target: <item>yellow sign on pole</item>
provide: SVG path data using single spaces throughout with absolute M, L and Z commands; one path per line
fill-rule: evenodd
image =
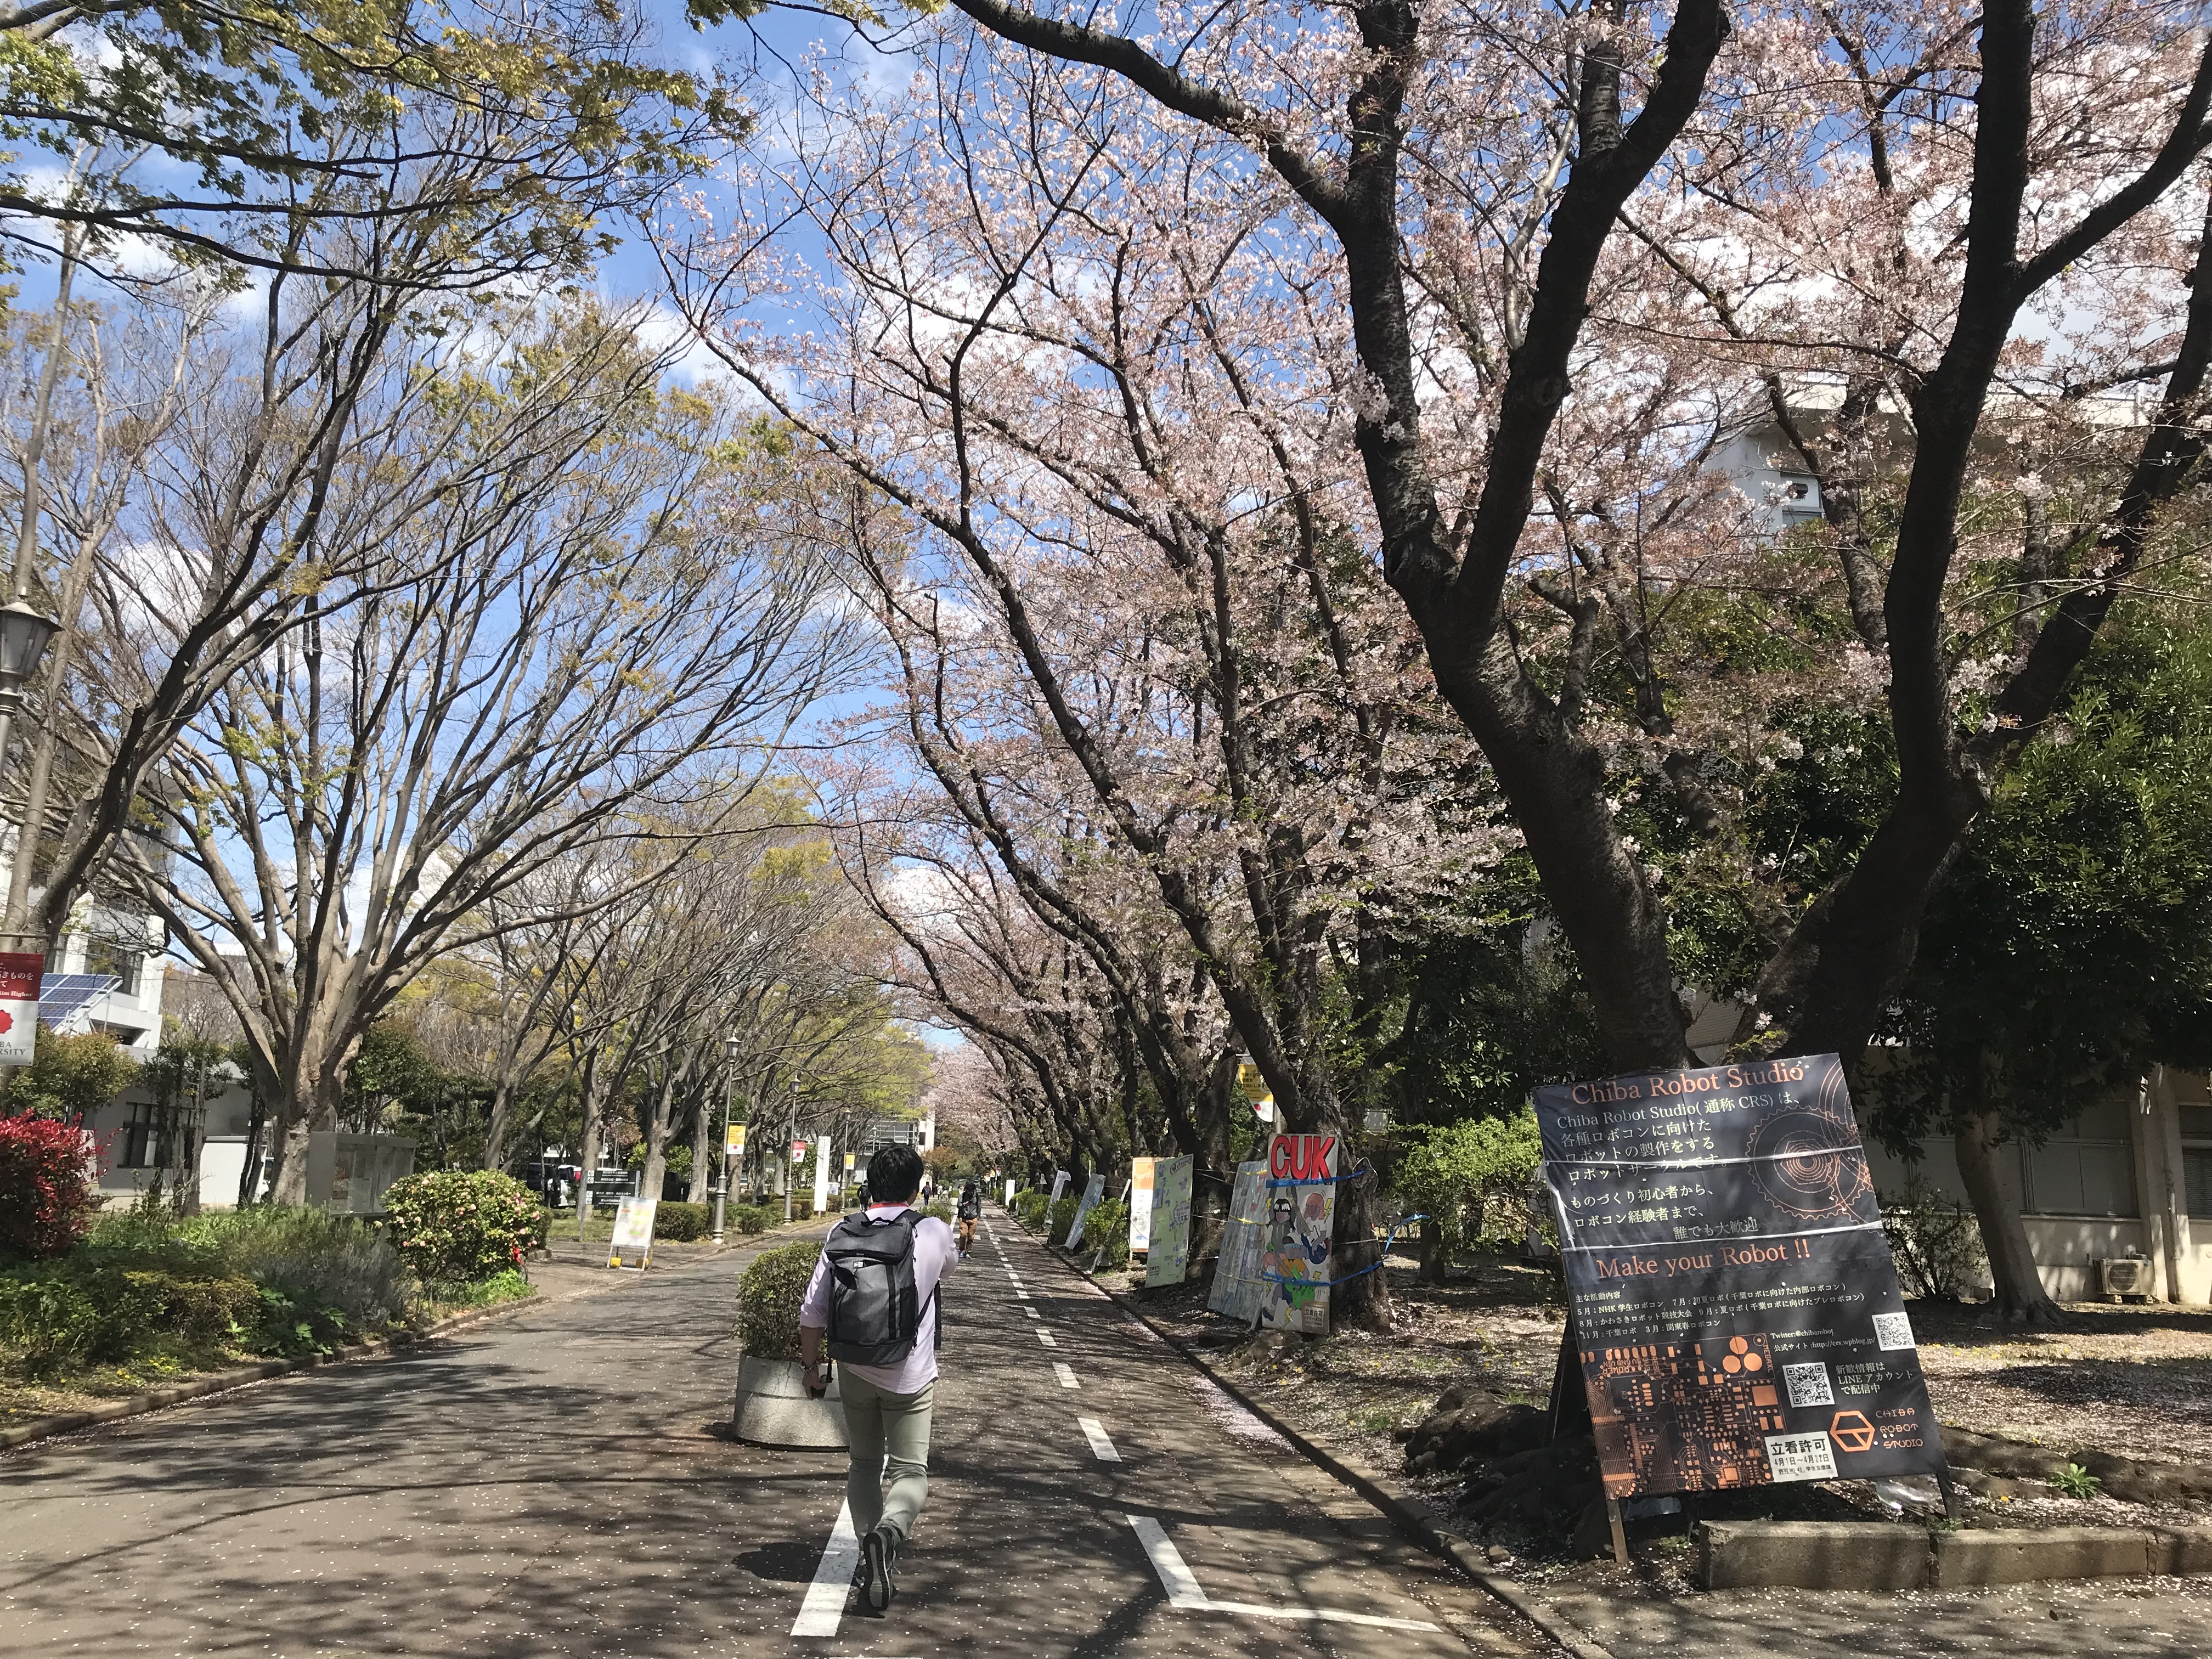
M 845 1154 L 844 1164 L 845 1170 L 848 1176 L 854 1172 L 856 1167 L 857 1158 L 856 1153 L 849 1152 Z
M 742 1123 L 730 1123 L 726 1126 L 726 1155 L 732 1158 L 741 1157 L 744 1150 L 746 1132 L 746 1126 Z

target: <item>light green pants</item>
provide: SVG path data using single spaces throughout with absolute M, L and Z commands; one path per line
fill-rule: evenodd
M 839 1382 L 850 1444 L 848 1497 L 855 1532 L 863 1536 L 881 1523 L 890 1528 L 902 1543 L 908 1536 L 927 1499 L 927 1460 L 933 1399 L 933 1382 L 910 1395 L 890 1393 L 846 1371 L 841 1372 Z

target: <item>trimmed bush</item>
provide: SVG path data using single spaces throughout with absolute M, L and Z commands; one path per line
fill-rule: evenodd
M 1014 1203 L 1014 1211 L 1018 1219 L 1027 1228 L 1035 1231 L 1042 1224 L 1048 1201 L 1047 1193 L 1035 1190 L 1025 1190 L 1017 1194 Z
M 954 1220 L 954 1206 L 948 1200 L 933 1203 L 920 1212 L 924 1216 L 939 1219 L 951 1225 Z
M 739 1280 L 736 1335 L 744 1353 L 761 1358 L 796 1359 L 799 1357 L 799 1309 L 823 1245 L 817 1241 L 804 1241 L 764 1251 L 750 1265 Z
M 684 1202 L 661 1202 L 655 1211 L 655 1233 L 659 1239 L 673 1243 L 696 1242 L 708 1236 L 711 1225 L 711 1211 L 708 1205 Z
M 736 1232 L 744 1236 L 756 1236 L 764 1232 L 781 1220 L 781 1212 L 764 1206 L 739 1205 L 729 1207 L 726 1216 L 726 1231 Z
M 1102 1267 L 1116 1267 L 1127 1265 L 1129 1256 L 1128 1227 L 1129 1215 L 1127 1202 L 1118 1200 L 1103 1200 L 1094 1206 L 1087 1218 L 1081 1250 L 1088 1252 L 1103 1248 Z
M 36 1370 L 124 1357 L 151 1334 L 166 1333 L 205 1340 L 232 1334 L 248 1337 L 258 1322 L 263 1289 L 238 1276 L 179 1277 L 163 1269 L 129 1267 L 112 1262 L 77 1261 L 18 1267 L 0 1274 L 0 1338 Z
M 1074 1215 L 1079 1201 L 1079 1194 L 1070 1193 L 1049 1206 L 1046 1219 L 1045 1236 L 1048 1244 L 1064 1243 L 1073 1225 Z
M 94 1141 L 86 1131 L 40 1117 L 18 1116 L 0 1120 L 0 1249 L 21 1256 L 47 1258 L 66 1255 L 87 1233 L 100 1200 L 94 1185 Z
M 403 1261 L 425 1283 L 473 1283 L 520 1265 L 526 1249 L 543 1246 L 550 1215 L 536 1194 L 510 1176 L 496 1171 L 434 1170 L 404 1176 L 388 1188 L 386 1200 L 395 1243 Z

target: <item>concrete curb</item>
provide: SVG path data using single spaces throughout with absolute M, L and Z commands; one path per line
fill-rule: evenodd
M 1023 1235 L 1038 1243 L 1042 1253 L 1140 1322 L 1186 1361 L 1323 1471 L 1373 1505 L 1418 1543 L 1464 1572 L 1483 1589 L 1525 1620 L 1573 1659 L 1613 1659 L 1613 1655 L 1568 1623 L 1554 1608 L 1514 1581 L 1490 1571 L 1486 1562 L 1468 1541 L 1443 1530 L 1413 1500 L 1382 1475 L 1341 1458 L 1310 1440 L 1206 1362 L 1205 1358 L 1150 1317 L 1126 1294 L 1111 1291 L 1022 1228 Z M 1009 1222 L 1019 1228 L 1018 1219 L 1009 1214 Z
M 327 1366 L 380 1358 L 538 1306 L 549 1305 L 550 1299 L 533 1295 L 495 1306 L 453 1315 L 414 1334 L 342 1346 L 331 1354 L 261 1362 L 216 1372 L 192 1381 L 145 1392 L 76 1412 L 52 1413 L 0 1431 L 0 1451 L 156 1411 L 264 1381 Z

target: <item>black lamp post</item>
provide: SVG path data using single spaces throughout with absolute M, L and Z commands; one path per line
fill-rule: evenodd
M 725 1038 L 724 1046 L 726 1060 L 724 1134 L 720 1181 L 716 1190 L 713 1231 L 713 1241 L 719 1245 L 724 1241 L 726 1206 L 731 1181 L 730 1132 L 732 1114 L 736 1064 L 742 1045 L 738 1037 L 732 1034 Z
M 58 619 L 46 616 L 20 597 L 0 609 L 0 763 L 4 763 L 15 718 L 23 708 L 22 690 L 60 625 Z M 7 876 L 12 878 L 12 858 L 21 855 L 36 830 L 27 823 L 20 829 Z M 11 880 L 0 883 L 0 895 L 13 884 Z

